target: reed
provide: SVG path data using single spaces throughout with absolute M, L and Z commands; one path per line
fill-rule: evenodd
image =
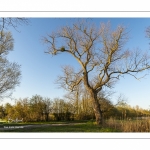
M 112 118 L 108 119 L 105 123 L 105 127 L 113 128 L 120 131 L 121 132 L 150 132 L 150 120 L 116 120 L 115 118 Z

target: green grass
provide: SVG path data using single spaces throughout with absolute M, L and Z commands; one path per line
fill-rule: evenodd
M 16 123 L 12 122 L 14 123 L 0 122 L 0 128 L 4 126 L 15 126 L 30 125 L 37 125 L 52 124 L 62 124 L 77 123 L 85 123 L 88 121 L 82 120 L 84 121 L 80 121 L 76 120 L 78 121 L 56 121 L 42 122 L 28 122 Z
M 72 125 L 68 126 L 62 126 L 48 127 L 44 127 L 32 129 L 28 132 L 78 132 L 76 133 L 81 132 L 115 132 L 117 131 L 109 128 L 104 128 L 93 125 L 94 126 L 82 125 Z
M 69 123 L 79 123 L 79 121 L 78 122 L 50 122 L 49 124 L 54 124 L 55 123 L 56 124 L 56 126 L 29 127 L 29 128 L 19 128 L 19 126 L 23 126 L 23 125 L 31 125 L 30 123 L 22 124 L 19 123 L 19 124 L 3 124 L 3 126 L 18 126 L 18 128 L 17 129 L 5 130 L 4 131 L 0 131 L 0 132 L 118 132 L 117 130 L 113 129 L 107 127 L 107 128 L 101 127 L 94 124 L 93 122 L 87 122 L 85 123 L 85 121 L 84 122 L 85 124 L 75 124 L 75 125 L 72 125 L 71 124 L 69 125 Z M 62 126 L 57 125 L 57 124 L 66 124 L 67 123 L 67 125 L 62 125 Z M 36 126 L 37 124 L 39 125 L 39 124 L 42 124 L 42 123 L 35 123 Z M 80 121 L 80 123 L 84 123 Z M 34 124 L 32 123 L 32 125 Z M 43 124 L 45 124 L 44 122 Z M 47 122 L 46 124 L 48 124 Z
M 112 118 L 108 119 L 110 120 L 105 120 L 105 122 L 103 126 L 99 126 L 94 123 L 96 122 L 90 121 L 64 121 L 58 122 L 60 121 L 41 122 L 37 122 L 19 123 L 12 123 L 0 122 L 0 132 L 150 132 L 150 120 L 130 120 L 132 121 L 124 120 L 116 120 Z M 34 125 L 32 126 L 27 126 L 29 125 Z M 76 124 L 79 123 L 81 124 Z M 3 129 L 6 128 L 8 129 Z

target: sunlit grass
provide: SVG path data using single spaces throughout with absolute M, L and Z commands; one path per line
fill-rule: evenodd
M 100 126 L 96 125 L 94 121 L 64 121 L 58 122 L 54 121 L 48 122 L 37 122 L 19 123 L 6 123 L 2 122 L 0 123 L 0 127 L 1 129 L 5 127 L 11 128 L 12 129 L 4 130 L 0 130 L 0 132 L 150 132 L 150 120 L 116 120 L 112 118 L 110 119 L 105 121 L 103 125 L 104 126 Z
M 116 129 L 112 129 L 107 127 L 106 128 L 96 125 L 92 122 L 88 122 L 84 123 L 82 121 L 82 124 L 70 124 L 67 122 L 68 123 L 67 125 L 64 121 L 63 124 L 61 123 L 63 122 L 55 122 L 55 125 L 53 122 L 53 125 L 47 126 L 43 126 L 28 127 L 27 129 L 27 127 L 15 129 L 0 131 L 3 132 L 117 132 L 117 130 Z M 23 126 L 23 124 L 11 124 L 9 125 L 14 126 Z M 30 124 L 24 124 L 25 125 L 32 125 Z M 36 124 L 35 124 L 33 125 L 38 125 Z M 62 124 L 62 125 L 58 125 L 61 124 Z M 71 123 L 73 123 L 72 121 Z M 76 123 L 75 121 L 74 123 Z M 52 125 L 52 122 L 51 123 Z M 6 127 L 6 124 L 5 125 Z

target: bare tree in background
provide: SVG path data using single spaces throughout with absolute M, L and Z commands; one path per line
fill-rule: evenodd
M 12 36 L 11 32 L 5 30 L 8 29 L 10 27 L 12 27 L 16 29 L 18 25 L 29 22 L 26 20 L 28 19 L 20 18 L 0 18 L 0 100 L 1 100 L 6 97 L 10 97 L 13 91 L 18 84 L 19 86 L 21 74 L 20 67 L 21 66 L 16 63 L 12 63 L 7 60 L 7 56 L 9 53 L 9 52 L 13 50 L 14 42 L 14 40 Z
M 13 18 L 7 17 L 5 18 L 0 18 L 0 30 L 9 29 L 7 28 L 12 27 L 17 30 L 17 28 L 19 25 L 26 24 L 26 26 L 29 22 L 29 20 L 25 18 Z
M 74 114 L 78 115 L 79 113 L 79 107 L 82 95 L 83 91 L 81 86 L 77 86 L 75 90 L 71 92 L 70 91 L 66 94 L 64 96 L 68 101 L 69 99 L 69 101 L 73 106 L 73 110 L 72 110 Z
M 0 59 L 0 100 L 1 100 L 5 97 L 10 97 L 12 93 L 12 92 L 17 85 L 19 85 L 20 81 L 20 77 L 21 75 L 20 71 L 20 67 L 19 65 L 15 63 L 11 63 L 6 60 L 1 60 L 1 57 Z
M 87 90 L 91 98 L 96 119 L 97 124 L 101 125 L 103 120 L 102 115 L 102 109 L 97 97 L 98 93 L 105 87 L 112 87 L 116 81 L 120 79 L 120 77 L 127 74 L 132 76 L 137 79 L 137 73 L 141 72 L 150 68 L 149 58 L 148 53 L 144 53 L 140 50 L 135 50 L 131 51 L 123 48 L 124 45 L 128 39 L 126 30 L 123 26 L 119 26 L 114 30 L 111 29 L 110 23 L 104 24 L 103 23 L 98 27 L 91 23 L 83 20 L 81 22 L 80 20 L 76 23 L 74 23 L 70 26 L 65 26 L 61 28 L 57 31 L 49 34 L 43 38 L 44 42 L 48 45 L 48 49 L 47 53 L 54 55 L 61 53 L 68 53 L 76 59 L 80 66 L 80 70 L 76 71 L 73 67 L 67 66 L 63 68 L 63 75 L 59 77 L 59 82 L 62 87 L 66 87 L 72 91 L 74 91 L 79 84 L 84 84 L 85 89 Z

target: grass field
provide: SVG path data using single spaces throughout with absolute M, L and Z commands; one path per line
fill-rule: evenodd
M 106 127 L 105 128 L 100 126 L 95 125 L 93 122 L 83 121 L 73 121 L 71 122 L 44 122 L 26 123 L 1 123 L 0 126 L 1 129 L 0 132 L 117 132 L 118 130 Z M 6 130 L 3 130 L 4 129 Z
M 70 121 L 68 122 L 64 121 L 58 122 L 54 121 L 48 122 L 37 122 L 19 123 L 12 123 L 0 122 L 0 132 L 150 132 L 150 120 L 131 120 L 133 121 L 121 120 L 110 119 L 104 122 L 106 123 L 102 126 L 100 126 L 96 125 L 94 121 Z

